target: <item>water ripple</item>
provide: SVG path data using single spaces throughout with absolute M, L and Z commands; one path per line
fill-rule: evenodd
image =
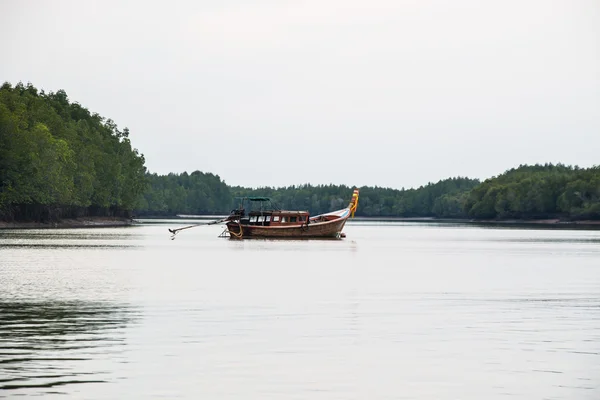
M 110 374 L 96 369 L 85 370 L 99 358 L 112 356 L 117 352 L 124 350 L 123 332 L 126 327 L 138 319 L 138 312 L 130 307 L 102 302 L 70 301 L 5 301 L 0 303 L 0 373 L 0 390 L 18 391 L 22 389 L 42 389 L 84 383 L 103 383 L 109 379 Z M 89 375 L 91 379 L 82 379 L 84 375 Z M 47 373 L 51 371 L 60 371 L 60 373 Z

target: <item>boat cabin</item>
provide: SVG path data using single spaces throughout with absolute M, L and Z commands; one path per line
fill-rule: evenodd
M 273 226 L 286 226 L 303 225 L 307 223 L 309 219 L 309 215 L 308 211 L 296 211 L 274 210 L 269 211 L 251 211 L 248 215 L 241 218 L 240 223 L 244 225 Z
M 238 198 L 239 204 L 238 208 L 233 210 L 230 215 L 230 220 L 237 221 L 243 225 L 266 226 L 300 226 L 308 223 L 310 216 L 308 211 L 291 211 L 279 209 L 269 197 L 245 197 L 243 198 Z
M 311 218 L 308 211 L 298 211 L 282 210 L 275 206 L 270 198 L 266 197 L 244 197 L 239 200 L 239 207 L 231 211 L 229 220 L 238 222 L 243 225 L 281 227 L 289 227 L 306 225 L 310 223 L 325 222 L 339 218 L 336 214 L 327 214 L 316 216 Z

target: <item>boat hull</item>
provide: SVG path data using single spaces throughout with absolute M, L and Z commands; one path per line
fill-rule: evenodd
M 227 222 L 227 228 L 232 239 L 266 238 L 281 239 L 297 239 L 320 238 L 338 238 L 348 218 L 339 218 L 330 221 L 290 226 L 272 226 L 246 225 L 233 221 Z

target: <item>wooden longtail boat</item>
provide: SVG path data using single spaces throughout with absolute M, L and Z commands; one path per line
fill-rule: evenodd
M 346 208 L 328 213 L 310 217 L 309 211 L 295 211 L 281 210 L 272 206 L 271 199 L 264 197 L 247 197 L 242 199 L 240 207 L 234 210 L 226 220 L 227 231 L 232 239 L 265 238 L 295 239 L 300 238 L 337 238 L 341 236 L 345 224 L 349 217 L 353 217 L 358 205 L 359 190 L 355 189 L 350 202 Z M 249 202 L 260 205 L 258 210 L 253 210 L 246 214 L 244 204 Z M 264 207 L 265 203 L 270 204 L 272 207 Z

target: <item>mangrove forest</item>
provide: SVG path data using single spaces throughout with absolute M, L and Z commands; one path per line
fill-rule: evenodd
M 115 122 L 90 111 L 76 102 L 72 102 L 63 90 L 45 93 L 30 85 L 4 83 L 0 88 L 0 221 L 54 221 L 66 218 L 101 216 L 129 217 L 133 216 L 226 215 L 236 204 L 236 198 L 247 196 L 269 196 L 282 208 L 308 210 L 314 215 L 337 209 L 348 202 L 354 188 L 343 185 L 316 185 L 306 184 L 275 188 L 271 187 L 249 188 L 227 185 L 218 174 L 198 171 L 160 175 L 146 171 L 144 156 L 132 147 L 127 128 L 119 129 Z M 367 186 L 360 187 L 360 202 L 356 216 L 417 218 L 422 217 L 486 220 L 529 219 L 600 220 L 600 165 L 588 168 L 558 164 L 520 165 L 482 182 L 465 177 L 450 178 L 416 188 L 398 189 Z

